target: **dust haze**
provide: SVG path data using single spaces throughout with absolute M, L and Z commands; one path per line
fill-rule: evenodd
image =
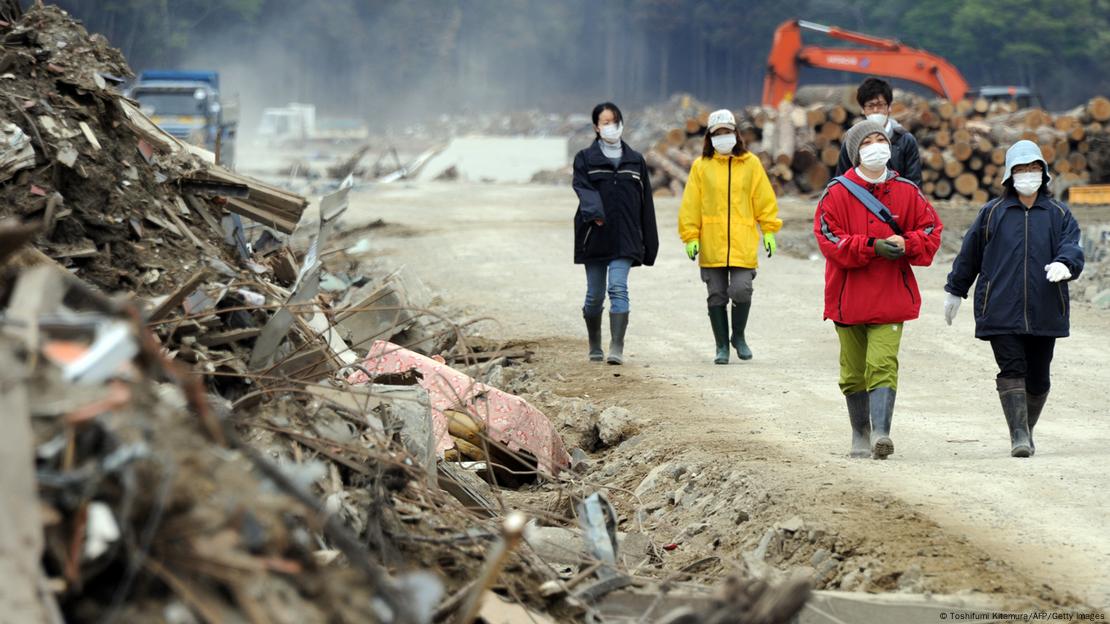
M 269 15 L 255 32 L 211 33 L 183 58 L 182 66 L 218 69 L 225 91 L 240 95 L 244 131 L 253 127 L 262 108 L 297 102 L 313 104 L 322 115 L 362 118 L 373 127 L 420 122 L 423 118 L 445 114 L 464 115 L 536 109 L 554 112 L 587 112 L 597 101 L 629 99 L 648 80 L 644 73 L 588 48 L 624 45 L 624 41 L 644 44 L 645 34 L 624 27 L 618 40 L 606 45 L 601 26 L 586 15 L 567 10 L 560 24 L 547 24 L 525 10 L 493 22 L 470 16 L 459 8 L 444 11 L 438 17 L 412 16 L 413 7 L 388 7 L 375 21 L 373 31 L 336 36 L 332 34 L 343 20 L 338 16 L 320 16 L 320 7 L 312 3 L 282 15 Z M 578 50 L 550 49 L 544 46 L 545 29 L 568 28 L 580 31 L 582 40 L 595 42 Z M 640 100 L 654 99 L 640 93 Z

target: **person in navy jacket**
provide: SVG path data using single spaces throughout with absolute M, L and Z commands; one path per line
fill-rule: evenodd
M 1078 223 L 1067 207 L 1053 198 L 1048 188 L 1052 177 L 1038 145 L 1024 139 L 1014 144 L 1007 152 L 1002 196 L 985 204 L 968 231 L 946 282 L 945 319 L 950 326 L 974 282 L 975 337 L 989 341 L 999 368 L 996 385 L 1009 430 L 1012 457 L 1029 457 L 1036 451 L 1031 434 L 1040 417 L 1050 390 L 1050 367 L 1057 338 L 1069 336 L 1070 302 L 1067 282 L 1077 279 L 1085 266 Z

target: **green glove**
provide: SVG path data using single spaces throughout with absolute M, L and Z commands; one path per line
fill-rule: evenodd
M 685 244 L 685 250 L 688 257 L 693 261 L 700 251 L 700 244 L 698 240 L 691 240 Z
M 895 260 L 904 255 L 904 250 L 884 239 L 876 239 L 874 242 L 874 246 L 875 250 L 878 255 L 890 260 Z
M 763 239 L 765 248 L 767 252 L 767 257 L 772 257 L 777 250 L 777 246 L 774 234 L 769 232 L 764 234 Z

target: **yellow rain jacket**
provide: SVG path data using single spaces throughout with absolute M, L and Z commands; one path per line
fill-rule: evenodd
M 706 268 L 732 267 L 757 269 L 759 252 L 762 248 L 762 233 L 773 233 L 781 230 L 782 222 L 778 217 L 777 200 L 766 173 L 759 159 L 748 151 L 739 156 L 723 156 L 716 153 L 710 160 L 700 156 L 693 163 L 685 189 L 678 217 L 678 232 L 684 243 L 700 239 L 699 265 Z

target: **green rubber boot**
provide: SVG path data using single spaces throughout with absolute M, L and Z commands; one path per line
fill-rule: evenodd
M 736 350 L 739 358 L 742 360 L 751 360 L 753 355 L 750 349 L 746 343 L 744 335 L 750 312 L 751 306 L 751 301 L 741 304 L 734 304 L 732 307 L 732 334 L 731 343 Z
M 708 306 L 708 312 L 714 336 L 716 347 L 716 354 L 714 359 L 714 363 L 720 365 L 728 364 L 729 360 L 728 321 L 728 314 L 725 306 Z

